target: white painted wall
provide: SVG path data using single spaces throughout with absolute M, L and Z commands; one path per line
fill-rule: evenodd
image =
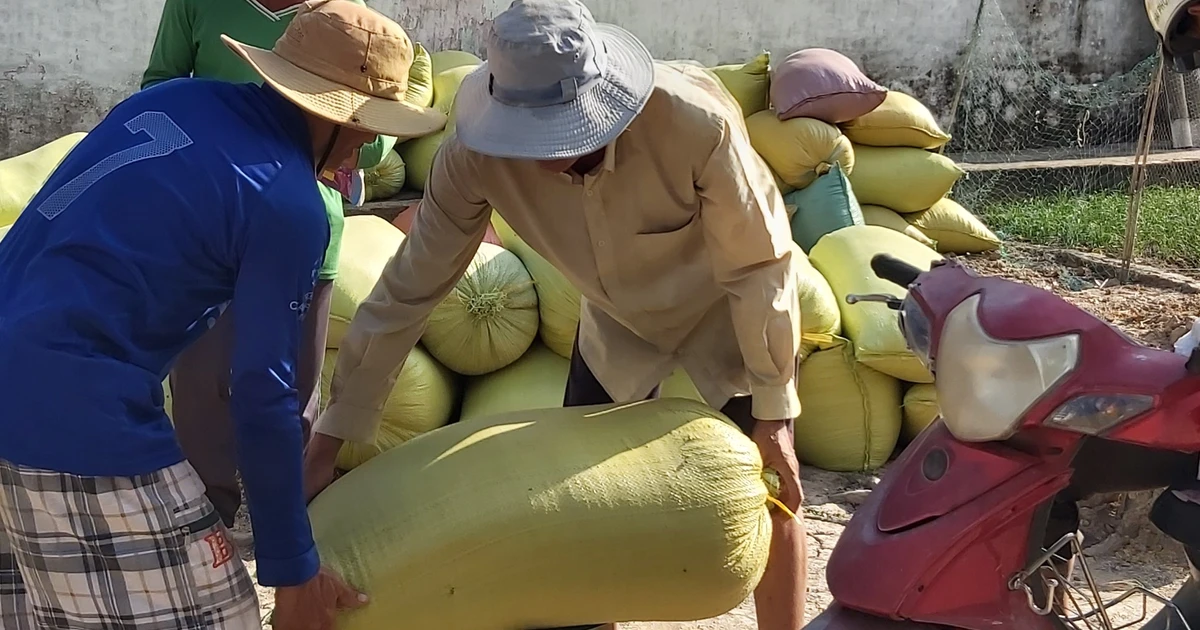
M 765 48 L 780 57 L 799 48 L 819 46 L 834 48 L 854 58 L 879 82 L 915 93 L 944 117 L 953 80 L 953 66 L 969 40 L 978 5 L 978 0 L 687 0 L 669 3 L 640 0 L 587 0 L 598 20 L 617 23 L 636 33 L 659 59 L 691 58 L 708 64 L 741 60 Z M 36 2 L 0 2 L 0 158 L 27 150 L 69 132 L 88 129 L 113 105 L 135 89 L 155 33 L 162 0 L 43 0 Z M 1041 61 L 1082 77 L 1123 72 L 1152 52 L 1153 40 L 1138 0 L 992 0 L 1002 2 L 1020 38 Z M 504 9 L 510 0 L 370 0 L 372 6 L 397 20 L 430 49 L 458 48 L 479 52 L 486 19 Z

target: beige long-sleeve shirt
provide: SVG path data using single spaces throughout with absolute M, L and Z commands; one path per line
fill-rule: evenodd
M 642 112 L 607 150 L 603 163 L 585 176 L 549 172 L 530 161 L 497 158 L 473 153 L 452 137 L 439 150 L 415 224 L 354 319 L 340 349 L 329 406 L 315 427 L 318 432 L 351 441 L 369 441 L 377 430 L 379 413 L 408 354 L 421 337 L 429 313 L 453 288 L 473 257 L 495 209 L 528 244 L 556 266 L 583 293 L 579 351 L 600 382 L 617 402 L 642 398 L 678 364 L 684 367 L 709 405 L 720 408 L 734 395 L 752 394 L 754 416 L 761 421 L 797 418 L 801 410 L 793 381 L 801 330 L 793 246 L 784 204 L 769 170 L 750 145 L 739 107 L 716 81 L 701 71 L 658 65 L 654 92 Z

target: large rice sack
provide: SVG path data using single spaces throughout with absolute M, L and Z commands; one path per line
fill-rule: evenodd
M 404 185 L 406 174 L 404 160 L 393 150 L 387 152 L 379 164 L 363 171 L 363 180 L 366 201 L 390 198 L 398 193 Z
M 841 53 L 829 49 L 811 48 L 793 53 L 774 69 L 771 75 L 770 92 L 771 103 L 782 119 L 802 117 L 814 118 L 834 125 L 858 118 L 872 111 L 884 101 L 887 90 L 867 77 L 854 62 Z
M 459 421 L 468 422 L 508 412 L 562 407 L 571 360 L 560 356 L 536 341 L 521 358 L 506 367 L 486 375 L 466 379 Z M 684 398 L 699 402 L 704 402 L 692 381 L 682 369 L 676 369 L 662 384 L 659 396 Z
M 463 79 L 478 66 L 472 65 L 459 65 L 435 74 L 433 79 L 434 97 L 431 107 L 447 115 L 447 124 L 443 129 L 428 135 L 410 140 L 398 145 L 396 149 L 406 166 L 407 181 L 411 188 L 424 191 L 438 148 L 455 131 L 455 111 L 453 106 L 457 92 Z
M 314 500 L 308 512 L 323 564 L 372 597 L 371 605 L 339 615 L 338 630 L 375 630 L 394 627 L 465 630 L 551 628 L 600 622 L 700 620 L 731 611 L 753 591 L 765 569 L 772 529 L 764 473 L 757 447 L 724 417 L 699 403 L 672 399 L 624 405 L 514 412 L 471 423 L 457 423 L 412 440 L 341 478 Z
M 454 375 L 430 356 L 422 346 L 417 345 L 408 356 L 401 372 L 381 412 L 381 422 L 374 440 L 369 443 L 344 442 L 337 458 L 337 467 L 347 471 L 353 469 L 382 453 L 390 450 L 417 436 L 449 424 L 457 396 L 457 383 Z M 321 377 L 321 403 L 323 409 L 330 399 L 330 387 L 337 360 L 337 350 L 326 350 Z
M 821 237 L 836 230 L 851 226 L 864 224 L 863 215 L 848 179 L 842 171 L 840 164 L 835 164 L 831 172 L 822 175 L 806 188 L 789 193 L 784 198 L 785 205 L 789 210 L 791 231 L 794 241 L 804 252 L 808 252 Z
M 83 132 L 75 132 L 62 137 L 31 151 L 0 161 L 0 226 L 12 225 L 29 202 L 36 194 L 58 165 L 82 138 L 87 134 Z
M 905 220 L 911 225 L 919 229 L 937 242 L 938 251 L 945 253 L 975 253 L 995 250 L 1000 247 L 1001 241 L 978 217 L 951 199 L 943 198 L 926 211 L 903 215 Z
M 173 419 L 173 395 L 170 387 L 169 377 L 163 380 L 162 385 L 164 400 L 164 410 L 169 419 Z
M 914 439 L 917 435 L 931 424 L 940 414 L 940 409 L 937 398 L 936 388 L 934 384 L 916 384 L 911 386 L 905 394 L 903 400 L 903 420 L 902 435 L 908 440 Z
M 919 229 L 907 221 L 905 217 L 910 217 L 921 214 L 917 213 L 906 215 L 901 215 L 886 207 L 873 205 L 863 205 L 860 209 L 865 224 L 884 227 L 904 234 L 931 248 L 936 248 L 936 242 L 930 238 Z
M 437 360 L 452 371 L 465 375 L 481 375 L 503 368 L 522 356 L 538 335 L 538 301 L 532 278 L 519 258 L 502 247 L 482 242 L 465 274 L 460 278 L 452 292 L 432 311 L 421 341 Z
M 846 228 L 825 236 L 814 247 L 810 255 L 811 262 L 829 282 L 841 310 L 843 335 L 852 340 L 857 361 L 882 372 L 908 382 L 931 383 L 934 378 L 907 346 L 898 324 L 897 312 L 878 302 L 845 303 L 848 294 L 884 293 L 904 297 L 906 290 L 874 275 L 869 263 L 876 254 L 887 253 L 922 269 L 929 269 L 933 261 L 943 258 L 937 252 L 902 234 L 882 227 L 862 225 Z
M 373 215 L 346 216 L 343 229 L 341 253 L 331 298 L 327 344 L 328 348 L 338 348 L 359 305 L 369 296 L 388 261 L 393 257 L 404 237 L 403 233 L 383 219 Z
M 704 399 L 686 371 L 681 368 L 676 368 L 661 385 L 660 390 L 660 397 L 665 398 L 683 398 L 697 402 L 704 403 Z
M 464 388 L 459 422 L 470 422 L 502 413 L 562 407 L 570 360 L 560 356 L 539 342 L 534 342 L 526 353 L 513 363 L 492 373 L 467 379 Z
M 429 107 L 434 98 L 432 57 L 421 43 L 414 43 L 414 56 L 412 65 L 409 71 L 408 84 L 405 96 L 407 102 L 423 107 Z
M 469 52 L 458 50 L 443 50 L 432 53 L 430 56 L 433 77 L 445 71 L 465 66 L 476 67 L 484 62 L 476 55 Z
M 850 143 L 837 127 L 812 118 L 796 118 L 780 121 L 773 110 L 764 110 L 749 117 L 746 121 L 747 129 L 752 145 L 776 174 L 787 184 L 798 189 L 805 188 L 822 175 L 830 171 L 834 164 L 840 164 L 844 172 L 848 174 L 855 168 L 855 155 Z
M 854 147 L 855 157 L 855 170 L 848 175 L 860 203 L 888 207 L 899 213 L 914 212 L 927 209 L 949 193 L 953 186 L 964 173 L 951 159 L 933 152 L 911 148 L 883 148 L 858 145 Z
M 950 141 L 951 136 L 941 129 L 931 111 L 916 99 L 902 92 L 889 91 L 882 104 L 870 112 L 842 125 L 843 132 L 854 144 L 882 147 L 910 147 L 930 150 L 939 148 Z
M 801 310 L 801 353 L 806 354 L 823 347 L 828 347 L 842 331 L 842 319 L 837 299 L 828 281 L 814 266 L 807 255 L 795 245 L 792 250 L 793 259 L 798 271 L 797 285 Z
M 503 219 L 497 211 L 492 213 L 492 224 L 500 238 L 502 245 L 521 259 L 533 280 L 538 299 L 539 321 L 539 336 L 543 343 L 557 354 L 570 358 L 580 316 L 580 293 L 569 280 L 548 261 L 526 244 Z
M 768 105 L 770 77 L 770 54 L 764 51 L 745 63 L 716 66 L 706 69 L 722 83 L 742 108 L 743 116 L 747 117 L 767 109 Z
M 797 378 L 797 389 L 802 411 L 795 425 L 795 443 L 797 455 L 802 463 L 827 470 L 843 472 L 873 470 L 885 464 L 896 446 L 901 429 L 901 385 L 899 380 L 867 367 L 856 360 L 852 344 L 840 339 L 836 346 L 810 354 L 800 366 Z

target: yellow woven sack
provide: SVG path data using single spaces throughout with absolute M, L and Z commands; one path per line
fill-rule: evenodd
M 964 172 L 950 159 L 936 153 L 914 148 L 884 148 L 854 145 L 855 170 L 848 175 L 860 204 L 880 205 L 901 213 L 925 210 L 947 195 Z
M 781 195 L 786 195 L 796 189 L 788 184 L 772 169 L 771 172 L 777 186 Z M 794 212 L 795 208 L 790 206 L 789 211 L 789 219 Z
M 326 344 L 328 348 L 338 348 L 360 303 L 369 296 L 388 261 L 392 258 L 404 238 L 403 233 L 384 219 L 373 215 L 346 216 L 343 229 L 341 254 L 339 260 L 338 273 L 335 279 L 331 298 L 329 327 Z
M 827 470 L 843 472 L 873 470 L 885 464 L 896 446 L 901 429 L 901 385 L 897 379 L 874 370 L 856 361 L 852 345 L 844 339 L 834 346 L 811 354 L 801 364 L 797 379 L 797 389 L 802 411 L 795 424 L 795 442 L 797 454 L 802 463 Z
M 916 384 L 911 386 L 905 394 L 903 400 L 903 424 L 902 433 L 906 440 L 912 440 L 935 420 L 940 413 L 940 408 L 937 398 L 936 388 L 934 384 Z
M 518 257 L 499 246 L 484 242 L 480 246 L 466 272 L 454 289 L 431 313 L 422 341 L 431 354 L 446 367 L 462 375 L 481 375 L 503 368 L 522 356 L 537 337 L 539 324 L 537 307 L 538 301 L 532 278 Z
M 482 59 L 475 55 L 469 52 L 458 50 L 442 50 L 430 54 L 432 70 L 432 74 L 435 76 L 445 71 L 465 66 L 476 67 L 483 63 Z
M 842 125 L 843 132 L 854 144 L 882 147 L 908 147 L 924 149 L 937 149 L 950 141 L 951 136 L 941 129 L 931 111 L 918 100 L 907 94 L 890 90 L 881 105 L 867 114 Z
M 162 382 L 162 384 L 164 399 L 164 410 L 169 419 L 173 419 L 173 397 L 170 386 L 169 377 Z
M 905 215 L 905 219 L 937 242 L 938 250 L 944 253 L 975 253 L 995 250 L 1000 247 L 1001 241 L 978 217 L 951 199 L 943 198 L 926 211 Z
M 521 358 L 506 367 L 486 375 L 468 379 L 464 389 L 460 421 L 467 422 L 509 412 L 562 407 L 570 364 L 570 360 L 555 353 L 539 342 L 535 342 Z M 661 397 L 677 397 L 703 402 L 702 398 L 689 377 L 682 369 L 677 369 L 662 384 L 660 391 Z
M 65 157 L 87 133 L 77 132 L 62 137 L 31 151 L 0 161 L 0 226 L 12 225 L 29 202 Z
M 570 358 L 580 315 L 580 293 L 568 279 L 551 263 L 527 245 L 512 229 L 497 212 L 492 211 L 492 224 L 503 246 L 521 259 L 533 280 L 538 299 L 539 320 L 539 334 L 543 343 L 560 356 Z
M 524 355 L 510 365 L 488 374 L 467 379 L 464 388 L 459 422 L 471 422 L 498 414 L 519 411 L 562 407 L 569 368 L 569 360 L 558 355 L 536 340 Z
M 366 200 L 371 201 L 391 198 L 399 192 L 404 184 L 406 176 L 406 167 L 401 157 L 393 150 L 386 153 L 380 163 L 373 167 L 363 170 L 363 182 Z
M 801 346 L 802 353 L 806 354 L 822 347 L 829 347 L 842 332 L 842 319 L 838 301 L 828 281 L 813 265 L 809 257 L 797 245 L 793 244 L 792 254 L 799 272 L 798 287 L 801 310 L 801 325 L 802 329 Z
M 873 205 L 861 205 L 861 210 L 865 224 L 884 227 L 904 234 L 931 248 L 936 248 L 936 243 L 915 226 L 906 221 L 905 217 L 885 207 Z
M 876 254 L 887 253 L 923 269 L 929 269 L 933 261 L 943 258 L 937 252 L 902 234 L 879 226 L 862 225 L 845 228 L 824 236 L 810 252 L 810 260 L 829 282 L 841 310 L 843 335 L 852 340 L 858 361 L 881 372 L 908 382 L 928 383 L 933 381 L 933 377 L 908 348 L 898 325 L 897 313 L 880 302 L 848 304 L 844 300 L 848 294 L 884 293 L 904 297 L 906 290 L 876 276 L 870 269 L 870 261 Z
M 776 174 L 787 184 L 797 189 L 803 189 L 809 185 L 819 176 L 829 171 L 835 162 L 840 163 L 845 174 L 849 175 L 855 167 L 855 154 L 849 141 L 836 126 L 812 118 L 796 118 L 780 121 L 773 110 L 763 110 L 747 118 L 746 125 L 752 145 Z
M 665 398 L 681 398 L 690 400 L 701 403 L 705 402 L 689 375 L 682 368 L 678 368 L 661 384 L 660 393 L 660 397 Z
M 435 74 L 433 79 L 434 95 L 431 107 L 447 115 L 447 124 L 443 129 L 425 136 L 409 140 L 397 145 L 396 150 L 406 165 L 406 180 L 410 188 L 423 191 L 428 180 L 437 151 L 441 145 L 455 130 L 455 97 L 463 79 L 478 66 L 472 65 L 458 65 Z M 437 70 L 436 63 L 433 69 Z
M 455 424 L 422 436 L 371 461 L 328 487 L 309 507 L 313 533 L 324 564 L 373 597 L 369 606 L 339 616 L 338 630 L 427 629 L 482 630 L 549 628 L 601 622 L 700 620 L 731 611 L 753 591 L 765 569 L 772 529 L 768 491 L 757 447 L 723 416 L 699 403 L 670 399 L 624 405 L 515 412 L 476 422 Z
M 429 107 L 433 101 L 434 96 L 432 59 L 428 51 L 419 43 L 414 43 L 414 57 L 409 73 L 407 90 L 405 96 L 405 100 L 420 107 Z
M 715 66 L 706 69 L 725 86 L 741 107 L 744 118 L 767 109 L 769 100 L 770 62 L 770 54 L 764 51 L 745 63 Z
M 338 454 L 337 467 L 346 470 L 353 469 L 382 453 L 386 452 L 419 435 L 449 424 L 458 393 L 454 375 L 430 356 L 419 344 L 410 353 L 381 413 L 381 423 L 374 441 L 370 443 L 346 442 Z M 322 368 L 321 397 L 322 410 L 329 400 L 331 381 L 336 364 L 338 350 L 327 350 Z

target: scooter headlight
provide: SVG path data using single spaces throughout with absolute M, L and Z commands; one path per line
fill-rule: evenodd
M 977 294 L 966 299 L 951 311 L 943 325 L 939 346 L 937 382 L 938 399 L 946 426 L 957 439 L 970 442 L 1003 440 L 1011 437 L 1017 430 L 1026 411 L 1074 370 L 1079 360 L 1079 335 L 1071 334 L 1028 341 L 1007 341 L 994 338 L 983 329 L 977 311 L 982 298 Z
M 1064 403 L 1043 423 L 1048 426 L 1070 430 L 1090 435 L 1097 435 L 1128 419 L 1146 412 L 1154 406 L 1154 396 L 1133 394 L 1084 394 L 1076 397 Z

